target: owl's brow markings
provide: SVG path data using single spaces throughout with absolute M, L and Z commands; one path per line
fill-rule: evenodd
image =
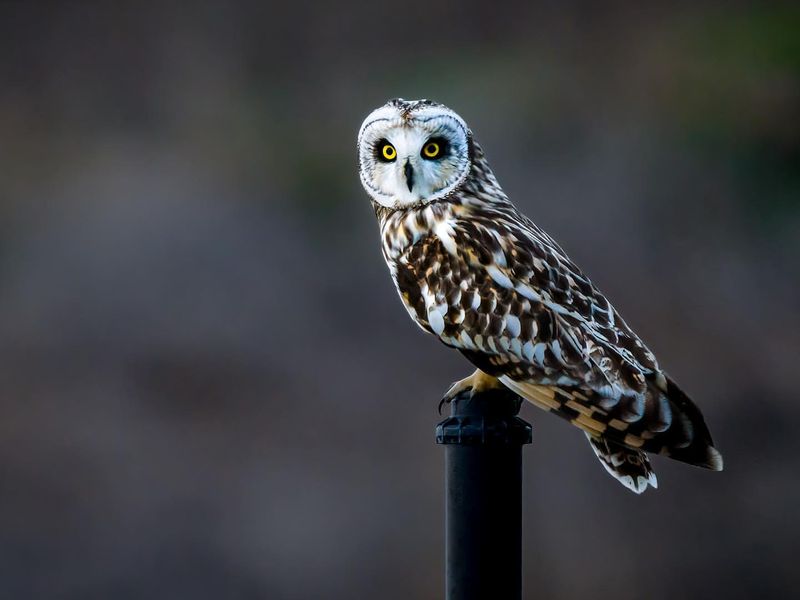
M 387 117 L 376 119 L 375 119 L 366 124 L 362 126 L 362 138 L 363 136 L 363 132 L 367 132 L 365 131 L 370 128 L 373 124 L 385 121 L 390 121 L 394 120 Z
M 467 131 L 463 125 L 463 124 L 453 117 L 448 115 L 439 115 L 437 116 L 431 116 L 423 119 L 417 118 L 416 121 L 420 123 L 428 123 L 429 121 L 441 119 L 446 118 L 456 124 L 461 131 L 466 137 Z
M 464 126 L 456 119 L 448 115 L 440 115 L 438 116 L 432 116 L 425 118 L 413 118 L 414 121 L 421 124 L 440 119 L 445 118 L 453 122 L 466 137 L 468 133 Z M 393 121 L 396 119 L 385 117 L 371 121 L 363 126 L 362 131 L 365 131 L 373 126 L 374 124 L 387 121 Z M 447 129 L 446 125 L 442 124 L 437 130 Z

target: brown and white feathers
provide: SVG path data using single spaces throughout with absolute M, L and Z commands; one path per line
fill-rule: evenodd
M 700 411 L 659 366 L 653 354 L 623 320 L 610 303 L 549 236 L 515 208 L 500 187 L 466 124 L 451 110 L 432 102 L 394 100 L 370 114 L 359 132 L 360 177 L 372 199 L 381 226 L 382 250 L 401 298 L 412 318 L 425 330 L 465 355 L 474 365 L 538 407 L 561 416 L 584 431 L 604 468 L 637 494 L 657 482 L 644 452 L 656 453 L 713 470 L 722 470 L 722 456 L 716 451 Z

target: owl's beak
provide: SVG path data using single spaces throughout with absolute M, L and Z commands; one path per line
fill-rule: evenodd
M 410 161 L 406 161 L 404 168 L 404 172 L 409 192 L 411 192 L 413 188 L 414 178 L 414 173 L 413 168 Z

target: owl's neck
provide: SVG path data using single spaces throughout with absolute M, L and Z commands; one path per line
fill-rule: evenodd
M 375 207 L 380 222 L 382 247 L 385 258 L 391 263 L 396 260 L 418 242 L 431 236 L 435 236 L 444 231 L 450 230 L 460 222 L 468 221 L 480 215 L 484 221 L 488 215 L 500 215 L 496 212 L 497 206 L 491 207 L 484 200 L 465 191 L 456 198 L 439 201 L 416 207 L 391 210 L 379 206 Z
M 395 260 L 409 248 L 421 239 L 431 234 L 439 224 L 448 223 L 454 216 L 454 210 L 458 204 L 448 201 L 439 201 L 415 207 L 408 207 L 396 210 L 387 209 L 379 205 L 375 205 L 375 210 L 380 222 L 383 252 L 387 261 Z

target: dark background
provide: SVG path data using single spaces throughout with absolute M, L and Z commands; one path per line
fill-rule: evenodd
M 401 306 L 380 254 L 377 224 L 357 176 L 355 133 L 366 114 L 392 96 L 433 98 L 449 105 L 467 119 L 514 203 L 552 234 L 605 292 L 703 409 L 727 468 L 717 474 L 654 458 L 661 488 L 637 498 L 605 474 L 578 429 L 527 406 L 522 415 L 534 423 L 534 444 L 525 450 L 524 583 L 531 598 L 787 598 L 798 591 L 800 406 L 797 379 L 800 338 L 800 17 L 797 3 L 742 2 L 594 3 L 387 2 L 165 3 L 4 2 L 0 4 L 0 596 L 4 598 L 438 598 L 443 590 L 443 451 L 433 444 L 437 402 L 449 383 L 471 371 L 465 361 L 416 329 Z

